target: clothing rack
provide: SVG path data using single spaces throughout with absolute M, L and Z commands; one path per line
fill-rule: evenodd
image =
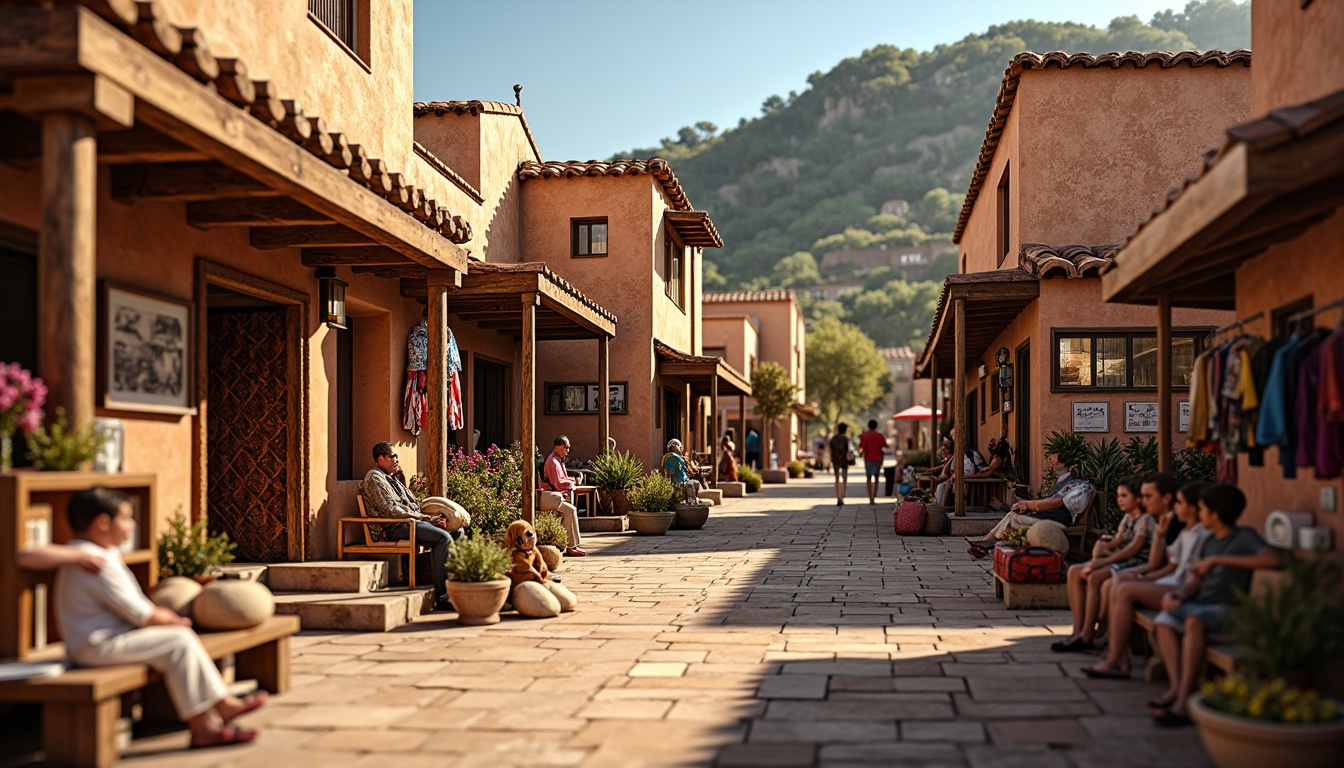
M 1237 329 L 1241 327 L 1264 317 L 1264 312 L 1261 311 L 1223 327 L 1217 329 L 1209 334 L 1208 339 L 1210 340 L 1226 332 Z
M 1342 297 L 1318 307 L 1308 309 L 1295 313 L 1287 318 L 1287 323 L 1294 324 L 1328 310 L 1344 306 L 1344 297 Z

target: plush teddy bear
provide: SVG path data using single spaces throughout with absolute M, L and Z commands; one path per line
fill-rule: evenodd
M 511 524 L 506 531 L 505 545 L 509 551 L 512 563 L 508 576 L 512 583 L 510 599 L 518 613 L 524 616 L 546 618 L 554 617 L 561 612 L 574 610 L 577 600 L 571 591 L 551 579 L 550 572 L 536 547 L 536 535 L 532 525 L 520 519 Z

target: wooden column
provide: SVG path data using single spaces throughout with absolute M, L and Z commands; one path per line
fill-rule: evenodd
M 939 385 L 936 349 L 931 362 L 931 382 L 930 405 L 931 414 L 930 421 L 930 435 L 929 446 L 931 466 L 938 460 L 937 445 L 937 430 L 939 405 L 938 400 Z
M 599 391 L 598 444 L 597 453 L 601 453 L 607 450 L 610 434 L 610 386 L 609 353 L 610 338 L 603 334 L 598 340 L 598 387 Z
M 54 418 L 56 407 L 64 408 L 71 427 L 77 430 L 91 423 L 94 418 L 96 355 L 96 234 L 97 156 L 95 123 L 87 116 L 69 112 L 53 112 L 42 115 L 42 220 L 39 244 L 38 279 L 39 373 L 49 388 L 46 410 Z
M 534 521 L 536 494 L 536 475 L 534 449 L 536 442 L 535 410 L 537 395 L 536 389 L 535 352 L 536 308 L 539 300 L 535 293 L 524 293 L 522 297 L 523 310 L 521 352 L 522 426 L 522 449 L 524 458 L 522 518 L 530 523 Z
M 1158 298 L 1157 341 L 1157 372 L 1158 446 L 1159 472 L 1171 473 L 1173 469 L 1173 451 L 1172 446 L 1173 424 L 1172 393 L 1172 320 L 1170 296 L 1164 295 Z
M 739 414 L 736 445 L 738 454 L 739 463 L 745 463 L 745 457 L 746 424 L 745 405 L 745 394 L 740 394 L 738 402 Z
M 719 463 L 717 459 L 718 395 L 718 378 L 717 374 L 711 378 L 710 389 L 710 407 L 711 417 L 710 421 L 711 427 L 709 431 L 711 465 L 712 463 L 711 476 L 712 486 L 717 488 L 719 481 Z
M 449 430 L 449 378 L 447 368 L 448 333 L 447 314 L 449 286 L 432 277 L 427 284 L 428 311 L 427 318 L 428 335 L 427 404 L 425 419 L 426 451 L 425 466 L 430 495 L 443 496 L 445 491 L 444 484 L 447 471 L 447 434 Z
M 953 388 L 954 396 L 955 432 L 953 465 L 955 472 L 955 515 L 961 517 L 965 515 L 964 455 L 966 450 L 966 435 L 967 431 L 965 405 L 966 330 L 965 325 L 965 299 L 955 299 L 955 384 Z

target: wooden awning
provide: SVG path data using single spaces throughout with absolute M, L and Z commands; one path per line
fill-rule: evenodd
M 666 221 L 677 233 L 684 245 L 695 247 L 703 247 L 722 248 L 724 243 L 707 211 L 691 210 L 693 211 L 668 211 L 665 215 Z
M 659 361 L 659 372 L 664 375 L 680 379 L 689 383 L 693 395 L 711 395 L 712 382 L 717 379 L 717 392 L 718 396 L 751 394 L 751 385 L 745 377 L 721 358 L 716 356 L 696 356 L 677 351 L 663 343 L 655 340 L 654 345 Z
M 1314 101 L 1270 112 L 1268 116 L 1229 128 L 1223 147 L 1207 161 L 1202 172 L 1171 192 L 1151 218 L 1140 226 L 1103 275 L 1103 298 L 1110 303 L 1155 304 L 1160 296 L 1169 296 L 1174 306 L 1235 309 L 1235 269 L 1273 244 L 1292 239 L 1329 216 L 1344 202 L 1344 89 Z
M 946 280 L 937 307 L 926 346 L 915 365 L 915 377 L 929 378 L 935 357 L 940 376 L 951 377 L 955 368 L 956 352 L 954 347 L 955 327 L 954 301 L 965 300 L 966 329 L 965 362 L 969 369 L 984 354 L 989 346 L 1026 307 L 1039 296 L 1039 281 L 1033 276 L 1019 268 L 986 272 L 950 275 Z

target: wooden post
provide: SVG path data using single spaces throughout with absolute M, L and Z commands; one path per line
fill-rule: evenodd
M 446 368 L 448 343 L 447 302 L 449 286 L 431 277 L 427 285 L 428 311 L 427 320 L 428 334 L 427 405 L 425 419 L 426 446 L 427 454 L 425 465 L 430 495 L 443 496 L 445 491 L 444 484 L 447 471 L 447 436 L 449 420 L 449 377 Z
M 42 221 L 39 244 L 38 281 L 39 323 L 39 373 L 49 387 L 46 411 L 53 416 L 57 407 L 64 408 L 72 430 L 90 425 L 94 417 L 96 356 L 96 243 L 97 147 L 94 121 L 83 115 L 67 112 L 53 112 L 42 115 Z
M 1157 372 L 1158 446 L 1159 472 L 1171 473 L 1173 469 L 1172 437 L 1173 433 L 1172 385 L 1172 321 L 1170 295 L 1163 295 L 1158 298 L 1157 343 Z
M 740 394 L 738 402 L 739 412 L 738 427 L 738 431 L 736 443 L 739 463 L 745 463 L 745 457 L 746 424 L 745 405 L 745 394 Z
M 965 496 L 964 457 L 966 449 L 967 416 L 964 401 L 965 397 L 966 353 L 965 299 L 955 299 L 955 384 L 953 388 L 954 396 L 955 432 L 953 464 L 955 471 L 955 516 L 960 517 L 965 516 Z
M 598 343 L 598 398 L 599 402 L 598 445 L 597 451 L 599 454 L 607 450 L 610 434 L 610 386 L 609 353 L 610 338 L 604 334 L 600 336 Z
M 522 383 L 522 451 L 524 456 L 522 518 L 530 523 L 534 522 L 536 495 L 536 474 L 534 450 L 536 443 L 536 430 L 535 415 L 536 395 L 535 348 L 536 310 L 538 298 L 537 293 L 524 293 L 521 298 L 523 308 L 521 355 Z
M 711 425 L 708 436 L 710 444 L 711 470 L 711 485 L 717 489 L 719 481 L 719 463 L 717 459 L 717 450 L 716 445 L 718 421 L 718 377 L 717 373 L 711 378 L 710 389 L 710 408 L 711 416 L 710 421 Z
M 931 382 L 930 405 L 931 414 L 930 421 L 930 439 L 928 445 L 931 456 L 930 457 L 931 467 L 938 457 L 937 448 L 937 430 L 939 405 L 938 400 L 939 385 L 937 361 L 937 352 L 935 348 L 931 364 Z

